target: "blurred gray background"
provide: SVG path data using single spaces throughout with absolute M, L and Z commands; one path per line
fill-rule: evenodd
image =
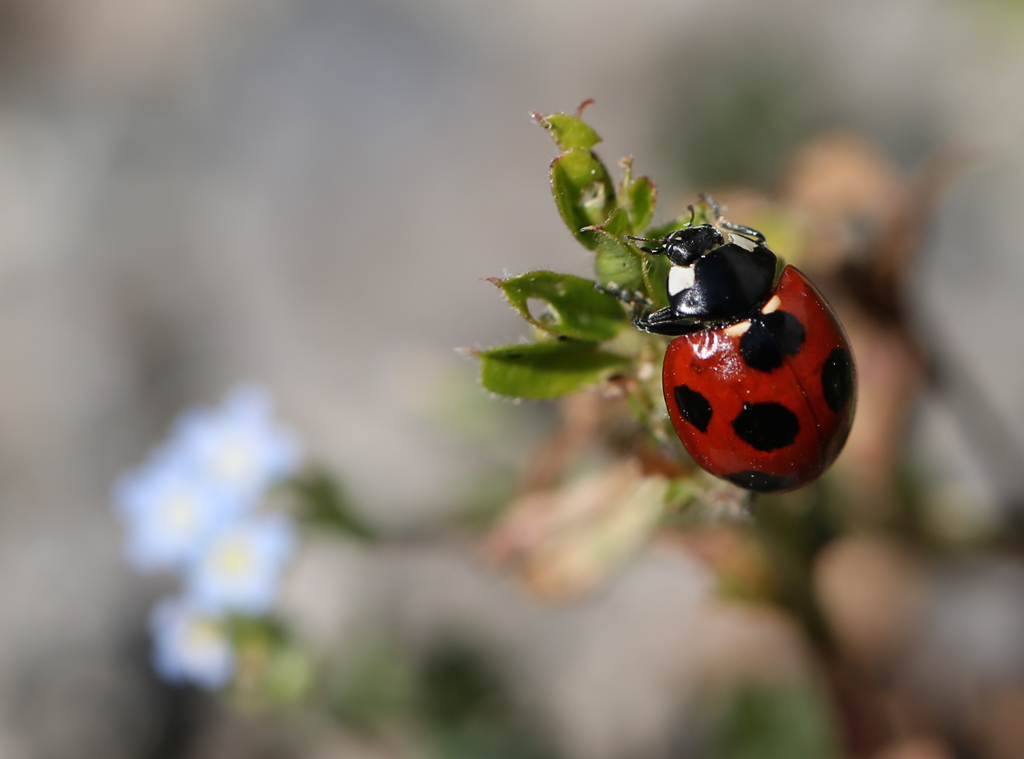
M 680 212 L 695 192 L 744 182 L 770 191 L 787 156 L 802 140 L 836 128 L 864 134 L 906 171 L 939 145 L 957 145 L 977 156 L 939 215 L 914 296 L 919 310 L 969 365 L 1019 438 L 1024 440 L 1024 373 L 1019 338 L 1024 312 L 1020 217 L 1024 206 L 1024 18 L 1015 4 L 942 0 L 832 2 L 731 0 L 520 0 L 514 3 L 434 0 L 4 0 L 0 9 L 0 758 L 148 756 L 179 710 L 147 674 L 144 618 L 158 584 L 133 576 L 120 560 L 120 532 L 109 507 L 109 483 L 162 437 L 179 408 L 214 401 L 240 379 L 265 382 L 313 459 L 337 468 L 369 515 L 385 523 L 413 522 L 445 508 L 449 494 L 493 456 L 516 456 L 517 438 L 491 452 L 466 444 L 431 420 L 431 407 L 447 388 L 471 387 L 475 366 L 453 349 L 515 342 L 525 329 L 483 278 L 540 267 L 586 274 L 590 261 L 563 227 L 549 194 L 545 167 L 556 151 L 528 113 L 572 110 L 586 97 L 607 163 L 629 152 L 660 187 L 659 219 Z M 481 575 L 465 555 L 343 556 L 308 570 L 316 593 L 337 594 L 335 617 L 358 617 L 382 581 L 395 599 L 415 599 L 408 624 L 465 613 L 521 649 L 548 715 L 576 756 L 611 757 L 655 741 L 670 721 L 664 690 L 681 688 L 691 660 L 713 660 L 715 643 L 743 651 L 745 630 L 779 622 L 696 615 L 710 592 L 704 570 L 654 548 L 604 595 L 579 608 L 537 610 L 502 578 Z M 943 409 L 922 412 L 920 456 L 983 506 L 993 496 Z M 273 727 L 235 722 L 213 709 L 196 756 L 253 756 L 276 749 Z M 682 636 L 695 640 L 674 669 L 612 654 L 626 649 L 663 652 Z M 681 600 L 671 611 L 658 607 L 665 592 Z

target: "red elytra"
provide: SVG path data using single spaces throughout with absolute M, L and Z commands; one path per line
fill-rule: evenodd
M 721 327 L 711 327 L 675 338 L 668 347 L 663 368 L 664 393 L 674 428 L 692 457 L 703 468 L 742 487 L 761 492 L 787 492 L 813 481 L 835 460 L 847 439 L 853 420 L 856 401 L 856 376 L 847 335 L 821 294 L 796 267 L 785 266 L 772 297 L 752 319 Z M 774 358 L 759 353 L 758 330 L 764 331 L 766 321 L 774 332 L 768 343 L 788 346 Z

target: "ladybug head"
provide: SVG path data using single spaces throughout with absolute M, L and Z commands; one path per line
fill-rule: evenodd
M 674 231 L 664 238 L 649 240 L 645 238 L 630 238 L 651 242 L 660 242 L 658 247 L 640 247 L 647 253 L 667 255 L 672 263 L 679 266 L 690 266 L 703 256 L 712 250 L 724 244 L 724 239 L 721 233 L 715 226 L 708 224 L 703 224 Z

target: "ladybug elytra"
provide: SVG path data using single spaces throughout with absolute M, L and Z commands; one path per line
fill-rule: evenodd
M 672 424 L 692 458 L 704 469 L 743 488 L 764 493 L 784 492 L 806 485 L 822 474 L 838 456 L 851 429 L 856 401 L 856 374 L 850 344 L 842 326 L 821 294 L 799 270 L 787 264 L 776 281 L 776 259 L 759 231 L 722 220 L 716 203 L 705 197 L 716 216 L 716 224 L 691 225 L 660 239 L 633 238 L 659 245 L 640 248 L 648 254 L 667 256 L 671 264 L 667 281 L 668 307 L 638 316 L 633 323 L 646 332 L 677 337 L 668 346 L 663 365 L 663 389 Z

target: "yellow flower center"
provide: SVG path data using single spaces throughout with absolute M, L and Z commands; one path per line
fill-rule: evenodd
M 253 557 L 251 547 L 239 540 L 231 540 L 217 548 L 214 557 L 214 565 L 216 570 L 229 578 L 234 579 L 245 575 L 253 564 Z

